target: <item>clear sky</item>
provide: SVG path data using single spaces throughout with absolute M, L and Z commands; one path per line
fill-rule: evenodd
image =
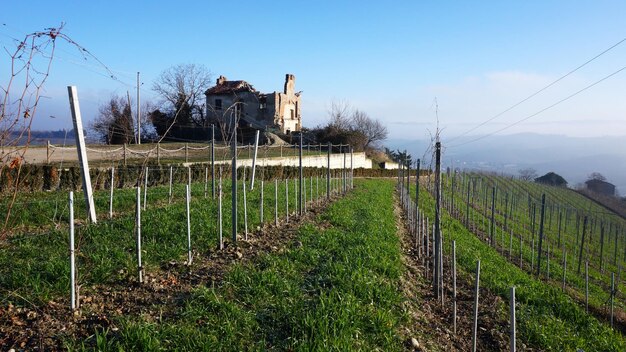
M 153 81 L 162 70 L 179 63 L 203 63 L 216 77 L 221 74 L 231 79 L 244 79 L 262 91 L 282 90 L 285 72 L 296 74 L 296 90 L 303 90 L 303 125 L 311 127 L 326 121 L 328 104 L 334 99 L 344 100 L 388 124 L 391 139 L 422 138 L 434 129 L 437 110 L 444 138 L 450 138 L 501 112 L 626 37 L 626 1 L 362 1 L 106 1 L 3 1 L 0 19 L 0 45 L 8 49 L 15 48 L 14 38 L 23 38 L 25 34 L 65 23 L 64 33 L 86 48 L 114 72 L 118 80 L 109 79 L 105 69 L 92 59 L 84 60 L 71 45 L 60 43 L 35 123 L 34 129 L 55 129 L 71 126 L 66 86 L 77 85 L 84 118 L 93 119 L 100 105 L 114 94 L 134 96 L 136 72 L 141 71 L 142 99 L 157 101 L 150 89 Z M 581 94 L 502 133 L 526 132 L 555 133 L 576 136 L 626 135 L 626 70 Z M 617 47 L 536 97 L 471 133 L 475 135 L 489 133 L 543 109 L 626 65 L 626 42 Z M 0 85 L 4 88 L 8 79 L 10 61 L 4 50 L 0 54 Z

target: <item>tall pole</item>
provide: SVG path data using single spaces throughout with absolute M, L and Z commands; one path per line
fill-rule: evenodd
M 435 261 L 434 280 L 434 289 L 437 299 L 440 299 L 440 269 L 439 271 L 441 256 L 440 257 L 441 245 L 440 223 L 441 213 L 440 209 L 441 203 L 441 143 L 436 141 L 435 148 L 436 157 L 435 170 L 435 195 L 436 199 L 435 214 L 435 248 L 434 255 Z
M 588 216 L 584 216 L 583 224 L 582 237 L 580 244 L 579 256 L 578 263 L 578 267 L 577 271 L 579 275 L 580 274 L 581 266 L 583 251 L 584 244 L 588 218 L 586 217 Z
M 416 220 L 418 215 L 419 209 L 419 178 L 421 163 L 421 161 L 418 157 L 416 164 L 416 178 L 415 197 L 415 212 Z
M 331 163 L 331 150 L 332 146 L 331 142 L 328 142 L 328 146 L 327 163 L 327 199 L 330 199 L 330 179 L 331 173 L 330 169 Z
M 73 191 L 70 191 L 69 196 L 69 219 L 70 241 L 70 293 L 71 299 L 70 306 L 73 311 L 76 307 L 76 285 L 75 281 L 76 277 L 75 270 L 75 246 L 74 239 L 75 235 L 74 220 L 74 202 Z
M 252 172 L 250 184 L 250 190 L 252 191 L 254 188 L 255 175 L 256 167 L 256 162 L 258 150 L 259 137 L 260 131 L 256 129 L 254 150 L 252 164 Z
M 540 274 L 541 267 L 542 249 L 542 245 L 544 234 L 544 227 L 545 205 L 545 194 L 546 193 L 542 194 L 541 205 L 540 221 L 539 236 L 538 258 L 537 259 L 537 276 L 541 275 Z
M 232 160 L 231 183 L 231 189 L 232 207 L 231 211 L 232 221 L 232 239 L 233 243 L 236 243 L 237 233 L 237 119 L 238 107 L 236 104 L 234 108 L 233 125 L 233 133 L 231 151 L 232 149 Z
M 406 164 L 407 170 L 407 186 L 406 184 L 407 191 L 407 195 L 410 200 L 410 162 L 410 161 L 407 154 Z M 406 155 L 406 151 L 405 149 L 405 153 Z M 411 202 L 407 202 L 407 204 L 409 203 Z
M 303 135 L 301 130 L 300 134 L 299 147 L 299 179 L 298 202 L 298 209 L 299 215 L 303 215 L 303 166 L 302 162 L 303 150 Z
M 347 169 L 346 171 L 347 163 L 346 156 L 347 156 L 345 148 L 344 149 L 342 145 L 343 161 L 343 195 L 344 193 L 344 196 L 347 191 Z
M 354 188 L 354 173 L 353 156 L 353 147 L 350 147 L 350 188 Z
M 492 247 L 496 248 L 495 237 L 495 215 L 496 193 L 496 188 L 494 185 L 492 188 L 492 198 L 491 209 L 490 230 L 490 240 Z
M 214 200 L 215 198 L 215 189 L 216 185 L 215 180 L 215 151 L 214 147 L 215 141 L 215 126 L 216 125 L 212 124 L 212 129 L 211 150 L 211 157 L 212 177 L 212 196 Z
M 138 134 L 137 143 L 141 145 L 141 123 L 140 102 L 140 72 L 137 72 L 137 114 Z

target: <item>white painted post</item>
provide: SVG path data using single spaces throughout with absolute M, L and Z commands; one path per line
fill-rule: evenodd
M 278 226 L 278 179 L 275 179 L 275 208 L 274 206 L 275 212 L 275 226 Z
M 566 281 L 567 263 L 566 251 L 564 247 L 563 252 L 563 269 L 562 286 L 562 290 L 565 291 Z
M 110 198 L 109 203 L 109 219 L 112 219 L 113 213 L 113 202 L 114 182 L 114 167 L 112 167 L 111 170 Z
M 288 179 L 285 179 L 285 193 L 286 201 L 285 205 L 286 213 L 286 221 L 288 224 L 289 220 L 289 194 L 288 190 L 289 188 Z
M 515 286 L 510 287 L 510 352 L 516 352 L 516 324 L 515 291 Z
M 144 183 L 143 202 L 143 209 L 145 212 L 147 205 L 147 198 L 148 180 L 148 174 L 149 168 L 147 167 L 145 167 Z
M 550 277 L 550 247 L 548 244 L 547 248 L 547 252 L 546 254 L 547 260 L 546 258 L 547 270 L 547 278 L 549 281 Z
M 81 167 L 82 185 L 87 209 L 90 221 L 95 224 L 97 220 L 89 171 L 87 152 L 85 143 L 83 127 L 76 86 L 68 86 L 69 99 L 75 133 L 76 143 L 79 161 Z
M 307 210 L 306 205 L 307 198 L 306 197 L 306 179 L 304 176 L 302 179 L 302 188 L 301 186 L 302 191 L 302 195 L 301 199 L 302 203 L 303 213 L 306 213 Z
M 319 174 L 317 174 L 316 177 L 316 200 L 319 200 Z
M 523 239 L 521 234 L 520 233 L 519 240 L 519 268 L 522 269 L 523 269 L 524 257 L 524 239 Z
M 187 231 L 188 253 L 188 258 L 187 265 L 191 265 L 192 261 L 191 237 L 190 213 L 190 198 L 191 198 L 189 185 L 187 185 L 186 188 L 186 207 Z
M 256 131 L 254 149 L 252 164 L 252 172 L 250 184 L 250 190 L 252 191 L 254 188 L 256 165 L 257 154 L 258 150 L 259 136 L 260 131 L 258 130 Z
M 474 302 L 473 321 L 472 344 L 473 345 L 472 350 L 473 352 L 477 352 L 477 340 L 478 318 L 478 304 L 479 298 L 480 276 L 480 260 L 477 261 L 476 272 L 475 286 L 474 295 Z
M 170 166 L 169 173 L 169 188 L 168 199 L 169 199 L 168 203 L 171 203 L 172 199 L 172 184 L 173 172 L 173 168 L 174 167 Z
M 264 182 L 265 181 L 261 180 L 260 187 L 260 224 L 262 227 L 264 220 Z
M 453 274 L 452 272 L 453 278 L 453 331 L 456 336 L 457 330 L 457 286 L 456 277 L 457 273 L 456 262 L 456 242 L 454 239 L 452 242 L 452 268 Z
M 71 300 L 70 304 L 71 310 L 76 310 L 76 284 L 75 280 L 76 276 L 75 271 L 75 260 L 74 237 L 75 233 L 74 224 L 74 204 L 73 191 L 70 191 L 69 196 L 69 225 L 70 245 L 69 243 L 70 251 L 70 298 Z
M 138 277 L 139 283 L 143 283 L 143 272 L 141 250 L 141 188 L 137 186 L 136 197 L 136 247 L 137 253 Z
M 222 188 L 222 177 L 221 166 L 220 168 L 219 174 L 218 193 L 218 220 L 219 218 L 218 224 L 219 248 L 221 251 L 224 247 L 223 240 L 223 225 L 222 198 L 223 193 Z
M 354 148 L 350 147 L 350 188 L 354 188 L 354 178 L 353 173 L 354 175 L 353 158 L 353 149 Z
M 511 226 L 510 233 L 509 250 L 509 260 L 511 259 L 512 255 L 513 236 L 513 229 Z
M 204 196 L 206 199 L 208 192 L 208 167 L 206 167 L 205 170 L 205 181 L 204 192 Z
M 191 186 L 192 177 L 191 174 L 191 167 L 189 166 L 187 167 L 188 171 L 188 185 Z
M 612 271 L 611 276 L 611 284 L 610 303 L 610 320 L 611 326 L 613 329 L 614 325 L 614 305 L 615 285 L 615 275 Z
M 589 292 L 588 277 L 589 279 L 588 272 L 588 261 L 586 261 L 585 264 L 585 300 L 586 312 L 588 313 Z
M 248 239 L 248 226 L 247 205 L 247 195 L 246 188 L 245 175 L 242 183 L 243 187 L 243 197 L 244 217 L 244 237 L 247 242 Z

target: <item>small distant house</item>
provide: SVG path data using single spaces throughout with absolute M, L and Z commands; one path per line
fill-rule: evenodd
M 217 79 L 216 84 L 205 92 L 206 100 L 206 111 L 208 119 L 229 125 L 236 114 L 238 118 L 240 128 L 250 128 L 258 130 L 288 134 L 292 132 L 301 130 L 301 92 L 295 92 L 295 75 L 287 74 L 285 80 L 283 92 L 262 93 L 257 91 L 251 84 L 242 80 L 228 80 L 223 75 Z
M 561 176 L 553 172 L 549 172 L 541 177 L 535 178 L 535 182 L 547 185 L 559 187 L 566 187 L 567 185 L 567 181 Z
M 610 196 L 615 196 L 615 185 L 608 182 L 596 179 L 591 179 L 585 182 L 587 189 L 599 194 Z

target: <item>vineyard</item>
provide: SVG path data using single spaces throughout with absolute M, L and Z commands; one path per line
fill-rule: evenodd
M 206 169 L 191 176 L 187 167 L 173 168 L 173 181 L 148 183 L 140 174 L 136 188 L 103 188 L 93 193 L 99 222 L 90 225 L 80 191 L 70 203 L 68 191 L 20 193 L 13 204 L 10 228 L 0 250 L 0 344 L 18 349 L 73 350 L 269 350 L 472 350 L 505 350 L 513 340 L 519 350 L 624 350 L 625 304 L 621 269 L 626 259 L 623 219 L 578 193 L 490 174 L 452 172 L 441 176 L 440 222 L 441 244 L 438 257 L 435 225 L 437 196 L 435 174 L 422 171 L 418 184 L 415 170 L 397 172 L 398 179 L 353 179 L 353 170 L 306 169 L 301 182 L 296 171 L 269 175 L 260 173 L 252 189 L 250 168 L 237 173 L 236 237 L 232 231 L 232 176 L 223 170 L 217 174 L 215 194 Z M 510 338 L 511 287 L 515 287 L 515 339 Z M 74 248 L 67 236 L 74 232 Z M 73 252 L 76 268 L 72 269 L 70 258 Z M 8 210 L 8 198 L 0 205 Z

